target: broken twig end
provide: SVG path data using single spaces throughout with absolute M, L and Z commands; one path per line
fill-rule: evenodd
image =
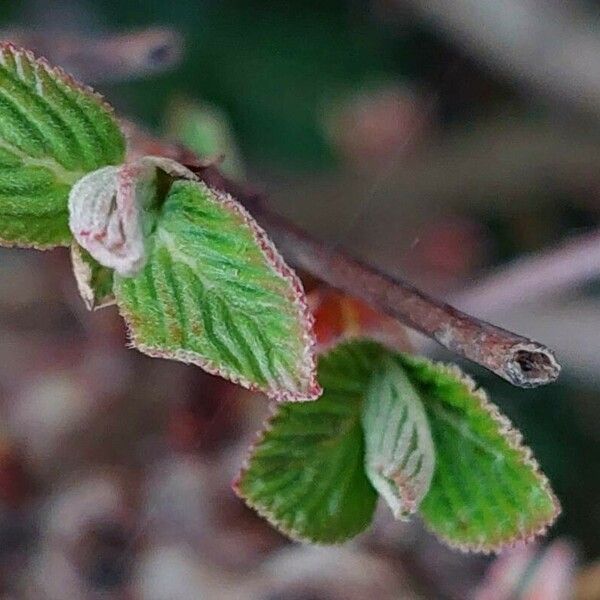
M 525 388 L 531 388 L 554 382 L 560 374 L 561 367 L 552 351 L 546 347 L 535 342 L 518 343 L 511 347 L 507 355 L 504 372 L 499 374 L 514 385 Z

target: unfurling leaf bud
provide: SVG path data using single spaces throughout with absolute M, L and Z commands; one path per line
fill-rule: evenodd
M 81 178 L 72 188 L 69 196 L 70 228 L 78 244 L 87 250 L 101 265 L 113 269 L 123 277 L 134 277 L 141 271 L 147 260 L 146 240 L 148 231 L 146 220 L 151 217 L 150 211 L 156 198 L 156 178 L 158 168 L 174 177 L 195 179 L 194 174 L 174 161 L 157 157 L 145 157 L 118 167 L 108 166 L 97 170 Z

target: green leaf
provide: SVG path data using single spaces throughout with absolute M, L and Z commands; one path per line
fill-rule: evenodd
M 543 533 L 560 512 L 558 503 L 529 449 L 522 444 L 522 436 L 488 399 L 485 393 L 455 367 L 451 367 L 404 355 L 401 362 L 413 384 L 422 398 L 429 420 L 436 452 L 436 467 L 429 492 L 421 504 L 420 511 L 427 526 L 450 545 L 465 550 L 491 552 Z
M 381 348 L 369 342 L 349 342 L 320 357 L 318 369 L 319 379 L 324 388 L 323 395 L 314 402 L 281 404 L 276 406 L 275 411 L 252 450 L 249 460 L 233 487 L 246 502 L 279 529 L 292 538 L 320 543 L 337 543 L 353 537 L 371 523 L 377 496 L 364 471 L 364 442 L 361 420 L 362 403 L 372 375 L 383 353 Z
M 71 245 L 71 258 L 73 271 L 80 294 L 88 310 L 94 310 L 106 307 L 115 303 L 113 291 L 113 271 L 110 269 L 101 265 L 84 249 L 74 243 Z
M 70 188 L 81 176 L 100 167 L 122 162 L 125 151 L 125 141 L 109 106 L 89 88 L 83 86 L 59 69 L 50 67 L 44 59 L 35 59 L 32 54 L 9 44 L 0 44 L 0 244 L 42 248 L 69 244 L 71 239 L 68 223 L 67 201 Z
M 199 365 L 209 372 L 222 376 L 252 389 L 257 389 L 276 399 L 314 399 L 320 392 L 314 370 L 312 322 L 300 281 L 283 261 L 264 233 L 237 202 L 199 182 L 178 180 L 174 182 L 158 215 L 146 266 L 138 276 L 129 278 L 115 274 L 115 294 L 121 313 L 129 325 L 133 346 L 152 356 L 169 358 Z
M 427 525 L 447 543 L 465 550 L 493 551 L 543 532 L 559 513 L 558 503 L 528 449 L 521 444 L 521 437 L 475 385 L 455 368 L 396 353 L 372 342 L 352 341 L 339 346 L 319 359 L 318 374 L 324 389 L 322 397 L 311 403 L 278 405 L 234 486 L 241 497 L 283 532 L 296 539 L 326 543 L 342 541 L 365 529 L 371 519 L 375 493 L 369 479 L 393 508 L 413 510 L 426 489 L 427 477 L 423 482 L 411 481 L 416 491 L 413 502 L 400 488 L 384 487 L 385 479 L 378 476 L 399 463 L 401 472 L 411 473 L 409 463 L 418 464 L 413 447 L 421 449 L 424 459 L 431 460 L 431 445 L 421 410 L 426 414 L 436 454 L 434 470 L 429 489 L 418 508 Z M 421 443 L 415 443 L 413 432 L 417 430 Z
M 405 519 L 416 511 L 429 489 L 435 466 L 435 453 L 427 417 L 421 399 L 398 362 L 391 357 L 384 357 L 381 368 L 374 374 L 365 399 L 363 418 L 366 445 L 365 468 L 370 481 L 387 503 L 397 519 Z

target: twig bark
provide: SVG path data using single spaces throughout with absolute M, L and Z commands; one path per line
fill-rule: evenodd
M 194 169 L 208 184 L 230 193 L 246 206 L 272 239 L 284 256 L 293 266 L 305 270 L 336 289 L 357 297 L 430 337 L 446 348 L 486 368 L 515 385 L 521 387 L 533 387 L 553 382 L 559 375 L 560 367 L 551 350 L 541 344 L 480 320 L 426 295 L 408 283 L 380 272 L 337 249 L 328 246 L 268 209 L 261 195 L 243 188 L 224 178 L 214 166 L 196 165 L 192 162 L 188 167 Z
M 121 124 L 128 134 L 130 159 L 152 153 L 174 159 L 188 167 L 210 186 L 229 193 L 246 207 L 266 231 L 287 260 L 294 266 L 304 270 L 338 290 L 361 299 L 380 310 L 428 336 L 446 348 L 488 369 L 516 386 L 528 388 L 546 384 L 556 380 L 560 372 L 560 366 L 551 350 L 539 343 L 480 320 L 428 296 L 402 280 L 389 276 L 322 242 L 270 210 L 261 194 L 247 186 L 238 184 L 224 177 L 214 163 L 200 159 L 184 147 L 153 138 L 128 121 Z

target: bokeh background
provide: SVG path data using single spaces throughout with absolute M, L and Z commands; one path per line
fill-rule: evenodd
M 290 543 L 236 499 L 229 485 L 268 409 L 265 400 L 203 373 L 200 369 L 148 358 L 125 348 L 126 334 L 114 307 L 88 314 L 77 294 L 66 250 L 46 254 L 12 249 L 0 251 L 0 597 L 4 599 L 216 600 L 467 599 L 600 599 L 600 360 L 600 198 L 600 26 L 596 1 L 570 3 L 542 0 L 325 0 L 15 1 L 0 3 L 0 36 L 35 48 L 99 89 L 123 116 L 158 134 L 182 141 L 208 157 L 224 156 L 223 170 L 266 190 L 274 208 L 322 238 L 459 306 L 554 347 L 565 368 L 559 383 L 532 391 L 517 390 L 470 365 L 465 365 L 524 434 L 563 504 L 563 515 L 540 546 L 495 558 L 459 554 L 440 545 L 419 523 L 398 524 L 383 509 L 372 529 L 353 542 L 335 548 L 312 548 Z M 415 337 L 412 348 L 449 360 L 432 346 Z

